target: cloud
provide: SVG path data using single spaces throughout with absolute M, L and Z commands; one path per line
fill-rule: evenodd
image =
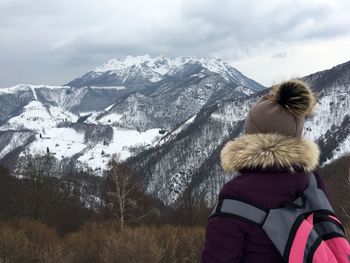
M 0 5 L 0 69 L 6 73 L 0 81 L 0 86 L 6 86 L 22 82 L 48 82 L 52 84 L 62 84 L 113 57 L 128 55 L 139 55 L 143 54 L 173 56 L 187 55 L 204 56 L 217 56 L 229 61 L 237 62 L 263 56 L 271 57 L 287 52 L 288 48 L 316 42 L 320 43 L 339 38 L 350 37 L 348 29 L 350 25 L 347 12 L 350 8 L 350 1 L 342 0 L 327 1 L 323 0 L 308 1 L 300 0 L 244 0 L 238 1 L 216 0 L 150 0 L 146 1 L 138 0 L 123 1 L 119 0 L 61 0 L 57 1 L 37 0 L 1 0 Z
M 231 61 L 231 64 L 236 67 L 249 76 L 254 76 L 255 79 L 267 86 L 269 86 L 277 82 L 291 78 L 300 77 L 333 67 L 334 66 L 346 62 L 350 60 L 350 38 L 344 37 L 321 41 L 312 41 L 289 44 L 280 44 L 277 51 L 276 56 L 271 56 L 268 54 L 275 54 L 271 52 L 276 52 L 276 48 L 272 48 L 254 56 L 248 57 L 235 61 Z M 288 52 L 282 51 L 288 49 Z
M 281 53 L 277 53 L 271 56 L 271 58 L 278 58 L 276 59 L 281 58 L 285 58 L 287 56 L 287 52 L 279 52 Z

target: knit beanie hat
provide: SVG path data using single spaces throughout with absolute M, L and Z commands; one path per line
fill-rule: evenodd
M 264 133 L 277 133 L 292 137 L 301 137 L 303 129 L 305 116 L 310 115 L 315 104 L 315 98 L 312 91 L 304 82 L 297 80 L 290 80 L 273 86 L 271 89 L 269 94 L 262 97 L 254 104 L 245 120 L 245 134 Z

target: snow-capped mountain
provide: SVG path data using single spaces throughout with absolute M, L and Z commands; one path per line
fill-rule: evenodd
M 110 109 L 110 113 L 121 116 L 117 124 L 125 128 L 136 128 L 143 131 L 155 127 L 170 129 L 194 115 L 203 107 L 212 105 L 221 100 L 243 96 L 245 97 L 266 88 L 246 77 L 228 64 L 217 58 L 202 58 L 198 59 L 191 57 L 166 58 L 162 56 L 153 58 L 146 55 L 135 57 L 129 56 L 112 60 L 79 78 L 74 80 L 66 85 L 77 88 L 105 86 L 116 86 L 125 87 L 123 94 L 121 92 L 116 104 Z
M 186 188 L 190 186 L 195 192 L 206 195 L 208 202 L 214 202 L 218 189 L 231 177 L 222 173 L 219 163 L 219 152 L 226 141 L 241 134 L 245 117 L 250 107 L 265 90 L 263 86 L 244 76 L 226 63 L 216 58 L 197 59 L 189 57 L 171 58 L 142 56 L 114 59 L 64 86 L 28 85 L 20 85 L 0 90 L 0 161 L 8 164 L 26 151 L 44 153 L 48 151 L 63 163 L 73 163 L 79 166 L 87 165 L 93 169 L 104 169 L 112 154 L 117 153 L 124 159 L 133 156 L 127 161 L 143 176 L 146 190 L 166 203 L 174 205 Z M 319 99 L 317 113 L 306 122 L 304 136 L 318 142 L 322 150 L 321 163 L 326 163 L 350 152 L 350 61 L 328 70 L 309 75 L 304 78 L 315 90 Z
M 264 91 L 259 94 L 255 94 L 247 98 L 236 98 L 220 102 L 210 107 L 205 108 L 182 125 L 165 135 L 155 148 L 146 151 L 127 161 L 144 176 L 147 183 L 147 191 L 170 205 L 180 198 L 185 189 L 189 187 L 200 196 L 204 194 L 209 203 L 213 203 L 221 186 L 228 180 L 232 178 L 232 175 L 225 175 L 219 164 L 219 153 L 225 142 L 242 134 L 245 117 L 251 106 Z M 318 103 L 315 115 L 306 120 L 304 132 L 304 136 L 317 142 L 321 149 L 321 164 L 327 163 L 346 154 L 350 154 L 350 61 L 331 69 L 313 74 L 304 78 L 314 89 L 318 97 Z
M 221 75 L 226 81 L 235 83 L 258 92 L 264 88 L 261 85 L 245 76 L 227 63 L 218 58 L 205 58 L 185 57 L 167 58 L 163 56 L 151 57 L 148 55 L 134 57 L 128 56 L 121 58 L 113 59 L 89 72 L 83 76 L 72 81 L 68 85 L 77 87 L 94 85 L 101 86 L 110 86 L 123 85 L 127 86 L 131 85 L 155 83 L 169 76 L 175 75 L 178 70 L 179 70 L 187 64 L 199 64 L 206 69 L 213 73 Z
M 152 58 L 147 56 L 129 57 L 112 60 L 65 86 L 29 85 L 19 85 L 10 88 L 0 89 L 0 159 L 4 161 L 13 159 L 26 149 L 32 152 L 44 153 L 50 151 L 60 161 L 76 160 L 77 165 L 86 163 L 92 168 L 104 168 L 113 153 L 119 153 L 123 159 L 154 143 L 165 130 L 170 130 L 200 111 L 204 107 L 208 107 L 218 101 L 232 97 L 246 97 L 265 87 L 244 76 L 226 63 L 216 58 L 197 59 L 188 57 L 170 59 L 163 57 Z

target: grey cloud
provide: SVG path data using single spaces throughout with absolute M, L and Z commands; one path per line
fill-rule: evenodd
M 42 80 L 62 84 L 73 75 L 77 76 L 113 57 L 127 55 L 139 55 L 143 54 L 172 56 L 187 55 L 204 56 L 215 55 L 230 61 L 253 55 L 262 50 L 270 49 L 281 44 L 286 47 L 290 43 L 319 39 L 328 39 L 349 34 L 350 21 L 346 18 L 350 3 L 344 0 L 331 1 L 319 0 L 315 1 L 293 0 L 280 1 L 276 0 L 246 0 L 238 1 L 216 0 L 183 0 L 161 1 L 157 0 L 143 1 L 132 0 L 126 1 L 117 0 L 111 1 L 90 0 L 88 3 L 82 0 L 62 0 L 58 1 L 36 0 L 1 0 L 0 5 L 0 69 L 6 71 L 6 77 L 0 78 L 0 87 L 11 85 L 21 82 L 38 82 L 42 73 Z M 19 74 L 18 69 L 25 73 Z M 274 56 L 276 51 L 268 56 Z
M 259 1 L 255 0 L 239 1 L 211 0 L 192 0 L 184 3 L 183 10 L 185 17 L 193 19 L 195 17 L 208 24 L 217 25 L 217 29 L 221 30 L 227 34 L 236 36 L 239 41 L 265 41 L 270 39 L 274 39 L 288 41 L 318 36 L 327 38 L 328 34 L 322 34 L 329 31 L 329 21 L 334 21 L 334 17 L 345 11 L 337 9 L 333 10 L 330 4 L 324 1 L 303 1 L 299 0 L 295 1 L 290 0 L 282 1 Z M 348 20 L 344 19 L 332 25 L 335 30 L 335 34 L 345 34 L 349 33 L 345 25 L 349 25 Z M 314 26 L 303 30 L 297 30 L 310 20 L 314 22 Z
M 280 58 L 284 58 L 287 57 L 287 52 L 280 52 L 282 53 L 278 53 L 271 56 L 273 58 L 278 58 L 276 59 Z

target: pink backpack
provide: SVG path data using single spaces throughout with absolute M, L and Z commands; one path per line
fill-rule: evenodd
M 286 262 L 297 263 L 305 262 L 316 263 L 350 263 L 350 247 L 348 242 L 345 237 L 344 229 L 340 221 L 337 219 L 329 202 L 323 191 L 317 187 L 316 177 L 311 173 L 309 175 L 309 184 L 306 190 L 295 200 L 280 208 L 266 210 L 259 208 L 252 204 L 233 198 L 227 198 L 220 200 L 214 209 L 211 217 L 220 216 L 230 216 L 258 224 L 262 227 L 267 234 Z

